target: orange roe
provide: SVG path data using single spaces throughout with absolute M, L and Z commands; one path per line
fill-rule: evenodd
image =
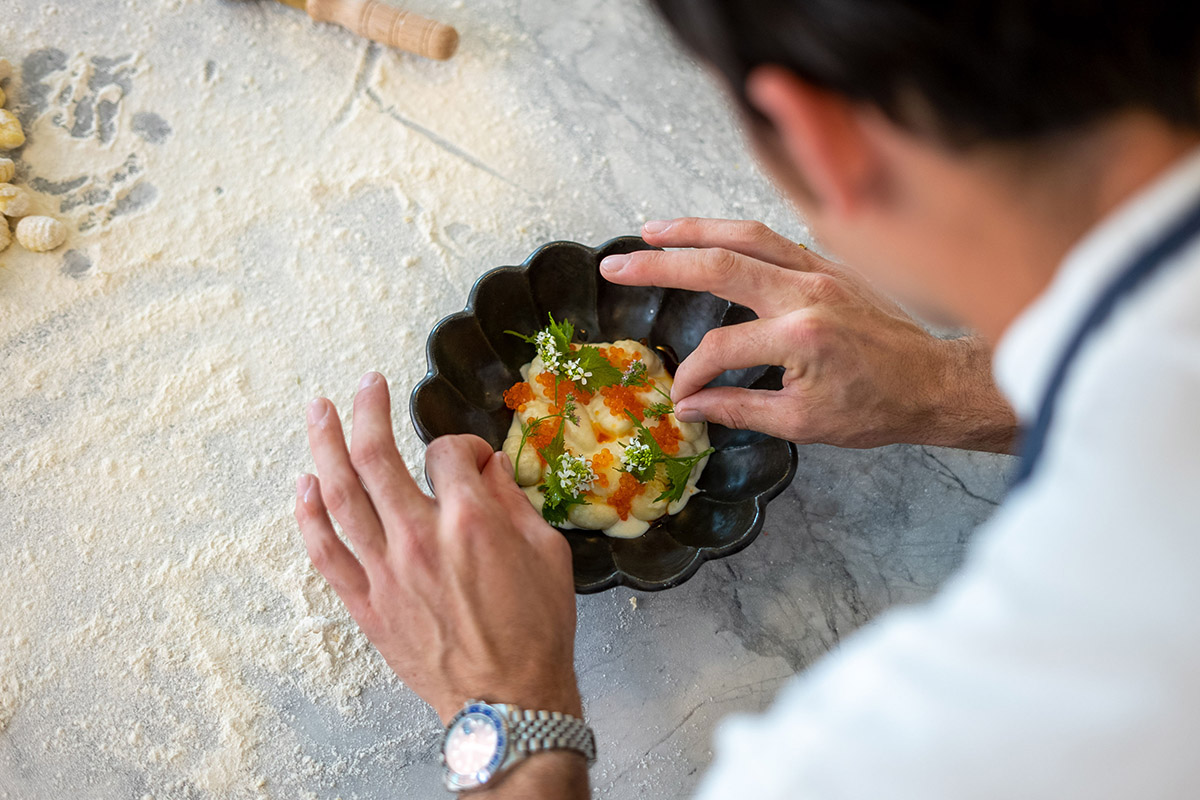
M 527 382 L 519 381 L 503 393 L 503 396 L 506 407 L 515 411 L 522 412 L 526 409 L 526 404 L 534 399 L 532 387 Z
M 632 362 L 643 359 L 641 353 L 635 352 L 631 353 L 623 348 L 616 346 L 609 348 L 599 348 L 601 354 L 615 367 L 623 372 L 628 369 Z
M 555 376 L 547 372 L 542 372 L 537 374 L 535 379 L 542 388 L 542 395 L 553 403 L 555 400 L 555 392 L 556 388 Z
M 639 390 L 633 387 L 613 385 L 601 388 L 600 392 L 604 399 L 604 403 L 613 415 L 619 418 L 624 418 L 626 409 L 639 421 L 643 421 L 646 408 L 639 398 Z
M 532 446 L 543 464 L 547 462 L 540 451 L 548 447 L 564 423 L 560 417 L 553 420 L 543 419 L 535 424 L 534 429 L 527 438 L 527 446 Z
M 610 482 L 605 470 L 612 465 L 614 458 L 612 453 L 606 448 L 596 453 L 592 458 L 592 463 L 593 471 L 597 476 L 594 482 L 596 486 L 607 488 Z
M 651 434 L 655 440 L 666 454 L 671 455 L 678 453 L 681 439 L 680 430 L 664 415 L 657 425 L 650 429 Z
M 642 491 L 642 484 L 632 475 L 628 473 L 622 473 L 617 490 L 608 498 L 607 503 L 617 511 L 621 520 L 626 520 L 630 514 L 633 500 Z
M 594 394 L 583 389 L 573 382 L 561 379 L 549 372 L 537 373 L 536 380 L 542 388 L 542 394 L 556 406 L 560 406 L 560 399 L 565 401 L 565 397 L 560 397 L 564 392 L 574 396 L 579 404 L 585 405 L 591 401 Z

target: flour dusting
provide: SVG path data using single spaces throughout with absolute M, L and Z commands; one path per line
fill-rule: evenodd
M 407 416 L 407 394 L 425 372 L 424 339 L 436 319 L 462 307 L 473 279 L 493 265 L 516 262 L 544 240 L 571 237 L 591 244 L 629 231 L 648 215 L 737 215 L 739 192 L 762 192 L 761 179 L 743 170 L 735 184 L 717 185 L 679 165 L 728 158 L 733 132 L 712 122 L 720 109 L 710 94 L 638 99 L 670 115 L 644 135 L 647 154 L 598 151 L 593 130 L 630 126 L 621 108 L 635 88 L 587 59 L 589 30 L 634 40 L 653 23 L 638 4 L 567 14 L 561 52 L 542 51 L 518 23 L 520 2 L 407 5 L 460 27 L 464 46 L 451 62 L 435 64 L 369 44 L 274 3 L 101 0 L 84 16 L 20 0 L 14 28 L 0 29 L 0 52 L 16 66 L 5 88 L 29 139 L 13 157 L 36 212 L 61 218 L 70 232 L 64 248 L 51 254 L 0 252 L 0 797 L 218 798 L 354 796 L 369 778 L 418 757 L 432 765 L 436 718 L 391 675 L 304 555 L 291 515 L 293 477 L 311 468 L 303 431 L 304 404 L 325 394 L 346 411 L 359 375 L 374 368 L 390 378 L 399 445 L 415 475 L 422 472 L 421 449 Z M 666 88 L 696 78 L 690 64 L 676 57 L 656 79 Z M 671 183 L 696 186 L 683 203 L 661 189 Z

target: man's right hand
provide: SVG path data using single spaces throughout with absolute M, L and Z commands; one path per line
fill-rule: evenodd
M 932 336 L 894 303 L 877 293 L 864 279 L 755 222 L 687 218 L 646 224 L 642 233 L 648 244 L 683 250 L 645 251 L 605 258 L 601 266 L 604 277 L 615 283 L 707 291 L 753 309 L 759 319 L 712 330 L 678 368 L 672 393 L 678 418 L 684 421 L 706 420 L 733 428 L 750 428 L 800 443 L 824 443 L 859 449 L 895 443 L 929 444 L 1009 453 L 1017 429 L 1014 414 L 993 383 L 989 350 L 977 337 L 943 340 Z M 703 387 L 725 370 L 775 364 L 785 369 L 781 391 L 764 391 L 733 387 Z

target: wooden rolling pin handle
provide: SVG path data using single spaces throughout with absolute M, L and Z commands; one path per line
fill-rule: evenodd
M 456 51 L 459 37 L 457 31 L 452 27 L 391 6 L 376 0 L 308 0 L 307 11 L 314 20 L 339 24 L 362 36 L 392 47 L 433 59 L 442 60 L 450 58 Z

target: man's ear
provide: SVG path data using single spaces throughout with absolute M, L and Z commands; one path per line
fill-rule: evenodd
M 746 94 L 751 105 L 771 123 L 792 169 L 799 175 L 823 213 L 842 216 L 856 212 L 866 199 L 877 175 L 874 153 L 869 140 L 864 134 L 856 107 L 843 96 L 820 89 L 804 81 L 788 70 L 775 66 L 761 66 L 752 71 L 746 82 Z

